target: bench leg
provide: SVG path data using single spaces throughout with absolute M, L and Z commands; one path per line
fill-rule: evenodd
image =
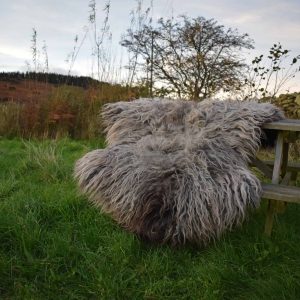
M 285 180 L 284 182 L 285 178 L 282 180 L 281 184 L 288 185 L 294 185 L 297 178 L 297 171 L 293 171 L 292 173 L 291 171 L 290 181 L 289 179 L 286 183 Z M 277 212 L 280 213 L 284 213 L 288 204 L 287 202 L 281 201 L 277 203 Z M 286 175 L 288 175 L 287 173 Z
M 287 143 L 283 143 L 282 159 L 281 172 L 282 182 L 281 180 L 280 184 L 289 185 L 291 177 L 291 173 L 288 174 L 287 172 L 288 158 L 289 144 Z M 276 212 L 278 213 L 282 213 L 285 211 L 287 204 L 286 202 L 282 201 L 277 201 L 277 205 Z
M 268 204 L 268 208 L 266 217 L 265 228 L 265 233 L 267 236 L 271 236 L 272 229 L 275 215 L 276 211 L 276 204 L 274 200 L 269 200 Z
M 279 184 L 280 178 L 280 174 L 282 170 L 282 165 L 285 165 L 285 162 L 283 162 L 283 157 L 287 159 L 287 154 L 288 146 L 285 145 L 284 141 L 284 137 L 282 132 L 281 131 L 278 135 L 276 143 L 275 154 L 275 158 L 273 170 L 272 181 L 273 184 Z M 277 210 L 277 206 L 276 201 L 272 200 L 269 200 L 268 208 L 265 225 L 265 234 L 268 236 L 272 235 L 271 234 L 275 215 Z

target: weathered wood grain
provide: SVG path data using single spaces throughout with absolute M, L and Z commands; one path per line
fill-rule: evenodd
M 263 193 L 262 197 L 267 199 L 271 199 L 273 200 L 289 202 L 294 203 L 300 203 L 300 188 L 298 187 L 282 185 L 270 184 L 264 184 L 262 185 L 263 189 Z
M 288 162 L 287 167 L 287 171 L 298 172 L 300 172 L 300 163 L 298 162 Z M 274 161 L 261 161 L 261 162 L 270 167 L 273 167 L 274 165 Z M 253 164 L 254 166 L 254 163 Z
M 263 125 L 263 128 L 266 129 L 272 129 L 289 131 L 293 131 L 300 132 L 300 120 L 290 119 L 283 119 L 283 120 L 267 123 Z

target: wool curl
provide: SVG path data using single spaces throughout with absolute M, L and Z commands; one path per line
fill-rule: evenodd
M 107 148 L 91 151 L 76 162 L 75 176 L 82 191 L 87 194 L 92 202 L 104 212 L 109 214 L 122 226 L 145 240 L 162 244 L 166 243 L 177 246 L 189 243 L 205 246 L 212 240 L 219 238 L 222 233 L 241 223 L 245 219 L 248 209 L 259 207 L 262 189 L 259 180 L 249 171 L 248 164 L 259 148 L 262 134 L 261 128 L 264 123 L 282 119 L 284 114 L 273 105 L 254 101 L 211 101 L 196 102 L 180 100 L 154 99 L 140 99 L 130 102 L 121 102 L 105 105 L 102 114 L 106 134 Z

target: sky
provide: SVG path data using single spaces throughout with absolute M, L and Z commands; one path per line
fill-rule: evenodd
M 74 47 L 74 36 L 79 35 L 79 42 L 84 35 L 84 29 L 88 24 L 88 17 L 89 13 L 88 0 L 74 0 L 70 1 L 54 0 L 0 0 L 0 71 L 27 71 L 26 61 L 32 62 L 31 49 L 32 27 L 37 30 L 38 49 L 42 49 L 43 41 L 46 41 L 50 72 L 68 73 L 69 66 L 66 62 L 67 57 Z M 237 28 L 240 33 L 248 33 L 255 42 L 255 49 L 247 51 L 246 56 L 249 61 L 256 55 L 266 53 L 274 43 L 281 42 L 284 48 L 291 50 L 291 57 L 300 54 L 300 0 L 294 0 L 214 0 L 153 0 L 153 7 L 152 16 L 154 20 L 163 17 L 169 17 L 184 14 L 193 17 L 202 16 L 206 18 L 213 18 L 227 27 Z M 111 6 L 109 18 L 110 29 L 112 33 L 112 51 L 114 60 L 124 64 L 126 60 L 126 50 L 119 45 L 121 35 L 125 33 L 130 24 L 130 11 L 136 7 L 136 0 L 111 0 Z M 93 62 L 91 54 L 92 42 L 92 37 L 89 32 L 72 69 L 72 73 L 76 75 L 91 75 Z M 103 10 L 106 1 L 97 0 L 97 5 L 100 25 L 104 17 Z M 291 91 L 300 89 L 300 78 L 299 74 L 288 86 Z M 144 7 L 149 6 L 150 0 L 144 0 Z

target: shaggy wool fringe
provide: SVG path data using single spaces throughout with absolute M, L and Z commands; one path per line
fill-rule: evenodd
M 242 222 L 245 218 L 247 209 L 257 207 L 260 202 L 261 190 L 260 181 L 248 170 L 248 164 L 260 147 L 261 127 L 264 123 L 284 118 L 282 112 L 272 104 L 261 104 L 254 101 L 243 102 L 233 101 L 212 101 L 196 102 L 160 99 L 142 99 L 131 102 L 121 102 L 105 105 L 102 115 L 106 129 L 108 148 L 91 151 L 76 162 L 75 175 L 83 192 L 88 194 L 92 202 L 114 218 L 122 226 L 144 239 L 160 243 L 168 243 L 177 246 L 188 242 L 205 245 L 211 240 L 217 238 L 225 231 Z

